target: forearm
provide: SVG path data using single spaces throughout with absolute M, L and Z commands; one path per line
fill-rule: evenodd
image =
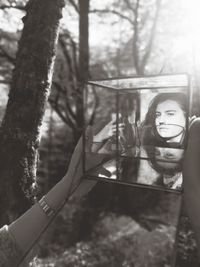
M 47 216 L 38 203 L 34 204 L 29 210 L 18 219 L 9 226 L 9 230 L 15 238 L 16 242 L 25 254 L 28 248 L 29 249 L 33 243 L 45 228 L 52 219 L 52 216 Z M 45 197 L 45 199 L 49 206 L 56 212 L 65 200 L 70 189 L 70 185 L 63 179 L 58 183 L 49 191 Z
M 75 149 L 70 162 L 67 173 L 60 182 L 55 185 L 45 196 L 45 201 L 52 210 L 54 214 L 48 215 L 51 214 L 45 211 L 46 205 L 42 207 L 42 204 L 37 203 L 30 208 L 27 212 L 9 226 L 9 231 L 15 239 L 19 247 L 23 251 L 24 255 L 33 247 L 40 237 L 42 233 L 46 230 L 48 226 L 55 217 L 60 208 L 70 196 L 80 198 L 89 192 L 96 183 L 96 181 L 87 180 L 85 179 L 81 180 L 83 176 L 82 148 L 82 139 L 80 139 Z M 88 162 L 89 166 L 87 167 L 92 167 L 92 162 Z M 88 139 L 88 143 L 91 144 L 90 139 Z

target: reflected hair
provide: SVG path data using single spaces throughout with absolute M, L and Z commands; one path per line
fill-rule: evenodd
M 185 94 L 181 93 L 161 93 L 159 94 L 153 98 L 149 105 L 148 111 L 146 115 L 145 119 L 142 125 L 144 128 L 143 138 L 142 143 L 145 145 L 149 145 L 164 146 L 167 144 L 166 139 L 165 139 L 158 134 L 155 126 L 156 112 L 157 106 L 161 103 L 166 102 L 164 101 L 171 100 L 177 102 L 182 110 L 186 118 L 188 107 L 187 98 Z M 169 146 L 169 145 L 170 144 L 166 145 Z M 185 135 L 184 138 L 185 140 Z

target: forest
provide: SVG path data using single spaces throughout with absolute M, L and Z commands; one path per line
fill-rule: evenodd
M 61 179 L 67 171 L 71 156 L 84 128 L 83 113 L 83 91 L 86 82 L 91 80 L 185 73 L 189 76 L 192 89 L 192 96 L 189 109 L 190 115 L 200 116 L 200 25 L 199 12 L 200 6 L 197 0 L 179 0 L 175 1 L 163 0 L 100 0 L 0 0 L 0 7 L 0 140 L 1 144 L 0 159 L 0 226 L 10 223 L 23 213 Z M 195 267 L 197 263 L 197 256 L 195 236 L 182 201 L 182 195 L 168 192 L 104 182 L 100 182 L 81 200 L 70 200 L 59 213 L 39 242 L 37 257 L 28 265 L 34 267 L 83 267 L 171 267 Z M 108 98 L 95 95 L 90 104 L 91 121 L 96 116 L 95 111 L 106 114 L 109 107 Z

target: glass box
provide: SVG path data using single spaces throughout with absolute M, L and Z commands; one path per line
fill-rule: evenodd
M 182 188 L 182 173 L 181 167 L 185 149 L 187 144 L 187 140 L 191 98 L 190 81 L 188 75 L 184 74 L 178 74 L 176 75 L 165 75 L 125 78 L 101 80 L 87 82 L 84 89 L 84 119 L 85 127 L 83 140 L 84 152 L 84 158 L 83 163 L 84 173 L 87 178 L 110 181 L 118 183 L 123 183 L 143 187 L 150 187 L 168 191 L 180 192 Z

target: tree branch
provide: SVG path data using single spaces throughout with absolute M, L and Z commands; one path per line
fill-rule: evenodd
M 79 13 L 79 8 L 77 4 L 76 4 L 74 0 L 68 0 L 69 2 L 74 8 L 77 13 Z
M 57 91 L 57 93 L 55 99 L 50 98 L 49 101 L 52 107 L 56 112 L 63 122 L 70 126 L 74 129 L 75 129 L 75 115 L 72 110 L 69 104 L 67 106 L 63 106 L 63 109 L 65 109 L 65 116 L 63 113 L 60 108 L 63 105 L 59 104 L 60 93 L 64 94 L 67 101 L 68 99 L 66 95 L 66 91 L 58 83 L 54 81 L 53 84 L 55 87 Z M 69 103 L 69 101 L 67 102 Z
M 66 60 L 67 61 L 70 73 L 74 73 L 72 66 L 72 64 L 70 56 L 66 48 L 66 45 L 62 37 L 63 36 L 60 36 L 59 41 L 60 45 Z
M 139 35 L 138 30 L 138 22 L 139 10 L 140 0 L 138 0 L 136 1 L 135 16 L 134 21 L 133 26 L 134 24 L 134 29 L 133 46 L 133 56 L 136 70 L 137 74 L 141 74 L 141 71 L 139 61 L 139 55 L 138 40 L 139 36 L 137 35 Z
M 98 13 L 107 14 L 105 13 L 109 14 L 113 14 L 118 16 L 123 19 L 128 21 L 132 26 L 134 23 L 133 19 L 132 21 L 128 16 L 126 16 L 119 12 L 115 10 L 99 9 L 94 9 L 90 10 L 90 13 Z
M 126 4 L 129 10 L 130 9 L 133 13 L 135 16 L 135 9 L 133 5 L 131 4 L 129 0 L 124 0 L 124 1 Z
M 12 5 L 0 5 L 0 9 L 2 10 L 9 9 L 11 8 L 20 10 L 25 11 L 25 6 L 17 5 L 16 6 Z
M 52 84 L 56 89 L 57 90 L 65 95 L 66 93 L 66 91 L 62 88 L 63 87 L 59 85 L 61 84 L 59 84 L 55 81 L 53 81 Z
M 77 51 L 77 46 L 75 42 L 69 33 L 70 32 L 65 32 L 62 36 L 61 34 L 59 39 L 61 42 L 61 47 L 63 50 L 63 52 L 66 52 L 66 55 L 65 55 L 68 62 L 68 52 L 66 48 L 66 45 L 64 40 L 64 36 L 65 34 L 68 38 L 70 42 L 70 44 L 72 48 L 72 60 L 74 67 L 74 75 L 72 76 L 77 77 L 78 77 L 78 68 Z M 67 63 L 71 63 L 71 59 L 70 62 Z
M 75 113 L 74 113 L 70 103 L 70 99 L 67 97 L 66 96 L 65 103 L 67 105 L 65 105 L 67 109 L 67 110 L 70 114 L 72 118 L 73 116 L 74 121 L 75 119 Z
M 143 58 L 142 63 L 143 69 L 145 65 L 146 65 L 150 55 L 152 49 L 153 43 L 155 37 L 157 24 L 159 15 L 160 8 L 161 4 L 161 0 L 157 0 L 156 3 L 156 8 L 155 17 L 152 25 L 150 37 L 146 50 L 146 52 Z
M 58 107 L 58 106 L 54 100 L 50 98 L 48 99 L 50 100 L 48 100 L 50 104 L 54 111 L 56 111 L 56 112 L 61 119 L 61 120 L 67 124 L 68 124 L 68 122 L 66 118 Z
M 71 121 L 75 121 L 76 120 L 76 116 L 71 107 L 69 98 L 67 96 L 66 99 L 66 108 L 68 113 L 66 114 L 69 114 L 71 117 Z

